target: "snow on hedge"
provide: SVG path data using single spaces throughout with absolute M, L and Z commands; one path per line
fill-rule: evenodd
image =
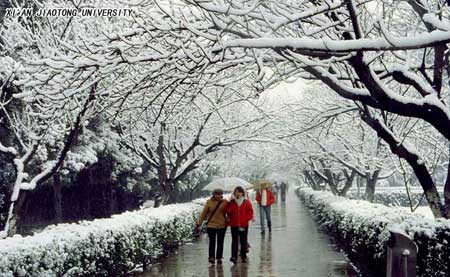
M 334 236 L 352 261 L 360 266 L 363 271 L 369 271 L 379 276 L 385 276 L 386 260 L 386 243 L 389 238 L 389 230 L 401 230 L 414 240 L 419 247 L 417 269 L 418 276 L 448 276 L 450 269 L 448 262 L 450 255 L 450 220 L 436 220 L 423 209 L 418 213 L 412 213 L 407 209 L 400 207 L 390 207 L 380 204 L 375 204 L 362 200 L 352 200 L 342 197 L 334 196 L 330 192 L 316 191 L 306 188 L 298 190 L 299 195 L 307 206 L 318 223 Z
M 195 219 L 202 208 L 203 199 L 189 203 L 168 205 L 158 208 L 147 209 L 119 214 L 107 219 L 99 219 L 91 221 L 83 221 L 75 224 L 61 224 L 48 227 L 41 233 L 26 237 L 17 236 L 0 241 L 0 276 L 122 276 L 139 266 L 149 264 L 151 260 L 162 255 L 168 248 L 179 244 L 191 237 Z
M 390 206 L 396 206 L 409 207 L 411 204 L 405 187 L 383 187 L 381 188 L 377 188 L 374 197 L 373 202 Z M 427 202 L 424 196 L 423 189 L 420 187 L 410 187 L 410 194 L 413 207 L 419 204 L 422 206 L 427 206 Z M 347 197 L 351 199 L 363 199 L 364 191 L 358 193 L 354 188 L 347 193 Z M 438 187 L 438 191 L 444 191 L 440 190 Z

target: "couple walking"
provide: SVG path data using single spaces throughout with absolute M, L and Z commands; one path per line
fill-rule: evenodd
M 245 197 L 245 190 L 239 186 L 234 189 L 232 199 L 229 201 L 223 198 L 223 191 L 219 189 L 214 190 L 212 197 L 208 199 L 202 212 L 196 223 L 197 228 L 201 225 L 205 218 L 207 218 L 206 228 L 209 239 L 209 256 L 208 261 L 213 264 L 217 260 L 218 264 L 222 264 L 224 239 L 228 225 L 230 226 L 232 238 L 231 251 L 231 256 L 230 261 L 236 264 L 237 262 L 239 247 L 240 243 L 240 258 L 243 263 L 247 263 L 248 237 L 248 231 L 249 223 L 254 217 L 253 207 L 251 201 Z M 273 194 L 269 193 L 269 196 L 263 194 L 264 189 L 260 196 L 260 202 L 257 193 L 257 200 L 261 207 L 262 204 L 270 205 Z M 264 212 L 268 221 L 269 231 L 271 231 L 270 214 L 270 206 L 267 212 L 266 208 Z M 261 218 L 263 218 L 263 209 L 261 209 Z M 263 221 L 261 220 L 262 230 L 264 225 Z

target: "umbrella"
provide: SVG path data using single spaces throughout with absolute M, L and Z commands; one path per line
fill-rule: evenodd
M 242 179 L 235 177 L 228 177 L 224 178 L 221 178 L 217 179 L 205 186 L 202 190 L 212 191 L 215 189 L 221 189 L 225 191 L 233 191 L 235 187 L 240 186 L 244 188 L 245 189 L 252 188 L 252 184 Z
M 259 179 L 261 180 L 255 180 L 251 182 L 253 186 L 254 189 L 262 189 L 264 187 L 270 187 L 272 186 L 272 182 L 269 181 L 264 179 Z

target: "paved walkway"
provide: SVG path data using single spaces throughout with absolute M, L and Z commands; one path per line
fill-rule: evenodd
M 207 261 L 207 252 L 208 240 L 206 236 L 195 242 L 184 245 L 179 250 L 152 267 L 149 271 L 142 275 L 143 277 L 156 276 L 181 277 L 190 276 L 239 276 L 245 277 L 262 276 L 277 276 L 281 277 L 290 276 L 296 277 L 357 276 L 353 268 L 348 262 L 344 255 L 333 248 L 325 234 L 321 233 L 305 207 L 301 203 L 294 193 L 289 193 L 286 203 L 276 203 L 272 209 L 273 230 L 272 235 L 261 236 L 259 222 L 251 224 L 249 235 L 249 241 L 251 246 L 248 263 L 233 265 L 229 262 L 231 241 L 231 235 L 229 230 L 225 239 L 224 264 L 210 266 Z M 259 220 L 259 209 L 255 207 Z

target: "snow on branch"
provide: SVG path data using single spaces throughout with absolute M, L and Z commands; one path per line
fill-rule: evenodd
M 411 50 L 435 46 L 443 43 L 445 44 L 450 42 L 450 32 L 446 31 L 435 31 L 414 37 L 397 37 L 387 40 L 383 38 L 369 39 L 339 40 L 296 38 L 266 38 L 244 39 L 236 39 L 223 42 L 223 44 L 212 49 L 214 53 L 229 48 L 286 48 L 294 50 L 308 50 L 322 52 L 334 52 L 339 53 L 343 52 L 370 51 L 388 51 Z

